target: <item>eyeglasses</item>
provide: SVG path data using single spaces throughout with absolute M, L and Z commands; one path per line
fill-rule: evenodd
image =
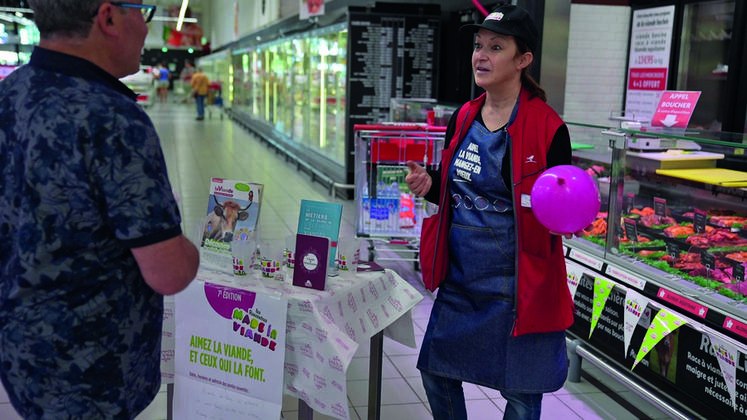
M 144 19 L 145 23 L 149 23 L 152 19 L 158 6 L 153 5 L 139 4 L 123 2 L 111 1 L 107 3 L 117 7 L 129 8 L 133 8 L 140 9 Z M 91 18 L 95 17 L 98 13 L 98 10 L 92 14 Z

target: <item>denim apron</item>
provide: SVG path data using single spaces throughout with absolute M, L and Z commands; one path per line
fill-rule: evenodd
M 564 332 L 533 334 L 512 337 L 516 283 L 515 270 L 515 224 L 511 189 L 505 183 L 501 174 L 503 159 L 508 150 L 509 136 L 505 129 L 492 133 L 482 123 L 474 121 L 456 153 L 449 168 L 448 181 L 450 186 L 452 219 L 449 234 L 450 267 L 435 300 L 417 364 L 418 369 L 437 375 L 506 391 L 534 393 L 551 392 L 561 388 L 566 378 L 568 365 Z

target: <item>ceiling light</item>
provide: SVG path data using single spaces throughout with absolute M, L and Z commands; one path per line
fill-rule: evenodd
M 185 14 L 189 3 L 189 0 L 182 0 L 182 3 L 178 19 L 176 26 L 176 31 L 181 31 L 182 26 L 184 21 Z
M 6 12 L 27 13 L 33 13 L 32 9 L 25 8 L 11 7 L 0 7 L 0 12 Z
M 176 17 L 160 16 L 154 16 L 151 21 L 160 21 L 173 22 L 177 22 L 178 18 Z M 184 17 L 183 22 L 190 23 L 196 23 L 198 20 L 195 18 L 185 18 Z

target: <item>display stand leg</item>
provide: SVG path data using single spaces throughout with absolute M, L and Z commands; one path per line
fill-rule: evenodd
M 301 399 L 299 399 L 298 406 L 299 410 L 298 411 L 298 420 L 313 420 L 314 413 L 312 408 Z
M 174 389 L 174 385 L 175 384 L 171 383 L 167 385 L 167 420 L 173 420 L 173 409 Z
M 575 352 L 579 344 L 578 339 L 573 341 L 568 344 L 569 364 L 568 381 L 574 383 L 580 382 L 581 376 L 581 366 L 582 360 L 580 356 Z
M 368 413 L 368 420 L 380 420 L 382 369 L 383 347 L 383 330 L 371 337 L 370 344 L 369 384 Z

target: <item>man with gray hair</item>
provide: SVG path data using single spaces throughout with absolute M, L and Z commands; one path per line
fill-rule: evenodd
M 140 0 L 129 3 L 98 0 L 29 0 L 41 38 L 28 63 L 0 83 L 0 284 L 0 378 L 14 408 L 26 419 L 132 419 L 149 405 L 160 388 L 160 346 L 164 296 L 186 288 L 195 275 L 200 261 L 196 247 L 181 233 L 181 218 L 168 178 L 159 138 L 149 117 L 136 103 L 136 95 L 117 79 L 138 71 L 141 53 L 155 6 L 142 4 Z

